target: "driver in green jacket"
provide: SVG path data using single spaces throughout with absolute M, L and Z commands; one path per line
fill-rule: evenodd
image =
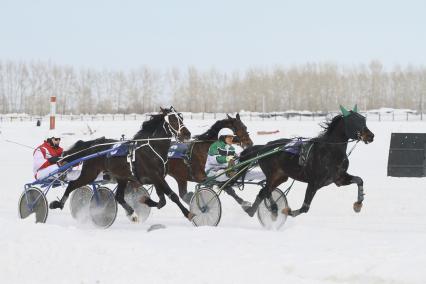
M 228 128 L 224 128 L 219 131 L 218 136 L 218 141 L 214 142 L 209 148 L 207 160 L 205 166 L 205 171 L 208 177 L 215 176 L 219 174 L 224 172 L 233 162 L 235 157 L 235 149 L 232 145 L 234 136 L 234 132 Z M 216 178 L 216 181 L 220 181 L 219 182 L 228 180 L 229 177 L 226 176 L 226 173 Z
M 233 139 L 235 135 L 231 129 L 227 128 L 224 128 L 219 131 L 218 136 L 218 141 L 214 142 L 209 148 L 207 160 L 205 166 L 205 171 L 208 177 L 216 176 L 224 172 L 228 167 L 233 165 L 235 156 L 236 155 L 235 150 L 236 150 L 233 146 Z M 230 195 L 244 208 L 251 206 L 251 203 L 244 200 L 238 196 L 232 186 L 226 186 L 224 189 L 225 192 Z M 224 174 L 214 179 L 218 182 L 224 182 L 230 178 L 225 174 Z

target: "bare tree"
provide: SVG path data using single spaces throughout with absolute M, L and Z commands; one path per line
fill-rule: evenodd
M 206 112 L 233 112 L 241 110 L 262 111 L 264 102 L 267 111 L 300 110 L 323 111 L 336 110 L 339 104 L 352 105 L 356 103 L 363 109 L 370 109 L 384 106 L 422 110 L 426 93 L 426 72 L 424 67 L 397 66 L 391 71 L 385 71 L 380 61 L 374 60 L 368 64 L 351 67 L 344 67 L 329 63 L 308 63 L 303 65 L 288 67 L 281 66 L 270 69 L 262 68 L 251 68 L 241 74 L 237 72 L 229 74 L 212 69 L 203 72 L 192 66 L 183 72 L 175 68 L 163 74 L 145 66 L 131 72 L 86 70 L 75 70 L 71 67 L 55 65 L 49 62 L 0 62 L 0 113 L 21 112 L 42 115 L 49 113 L 49 97 L 55 95 L 58 100 L 58 111 L 62 113 L 138 113 L 151 112 L 164 102 L 169 101 L 181 111 Z

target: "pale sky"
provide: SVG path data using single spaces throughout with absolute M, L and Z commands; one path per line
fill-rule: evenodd
M 0 0 L 0 60 L 31 61 L 50 61 L 57 64 L 101 69 L 130 70 L 144 65 L 163 70 L 173 67 L 184 69 L 189 65 L 202 69 L 215 68 L 224 71 L 244 70 L 254 66 L 263 67 L 288 66 L 313 62 L 329 62 L 349 66 L 368 63 L 375 59 L 380 60 L 387 68 L 396 65 L 426 65 L 426 1 L 396 0 L 310 0 L 277 1 L 223 0 L 206 1 L 198 0 L 153 1 L 107 0 Z

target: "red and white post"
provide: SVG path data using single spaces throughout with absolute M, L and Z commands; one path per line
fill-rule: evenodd
M 50 130 L 55 129 L 55 123 L 56 105 L 56 96 L 51 96 L 50 99 Z

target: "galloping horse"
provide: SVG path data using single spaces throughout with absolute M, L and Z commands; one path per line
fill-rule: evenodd
M 366 127 L 366 118 L 358 113 L 356 105 L 353 110 L 348 111 L 341 106 L 342 114 L 336 116 L 322 128 L 325 130 L 318 136 L 306 141 L 312 145 L 304 165 L 300 165 L 299 160 L 299 155 L 285 150 L 288 139 L 283 139 L 271 142 L 266 145 L 253 146 L 252 148 L 247 149 L 241 153 L 242 161 L 266 152 L 277 147 L 282 147 L 283 150 L 259 160 L 259 164 L 266 177 L 266 185 L 261 190 L 257 196 L 252 206 L 245 209 L 249 216 L 253 216 L 263 199 L 268 197 L 271 201 L 271 206 L 274 216 L 278 213 L 277 206 L 271 199 L 271 192 L 290 177 L 296 180 L 308 183 L 303 204 L 300 209 L 292 210 L 289 208 L 284 208 L 282 213 L 295 217 L 302 213 L 308 212 L 313 198 L 317 190 L 332 183 L 341 186 L 356 183 L 358 187 L 358 197 L 353 206 L 354 212 L 360 212 L 364 198 L 363 187 L 363 181 L 360 177 L 351 175 L 347 173 L 349 162 L 346 152 L 349 139 L 356 141 L 362 141 L 366 144 L 373 142 L 374 134 Z
M 171 107 L 170 109 L 161 109 L 159 114 L 152 115 L 148 121 L 143 122 L 141 129 L 135 134 L 132 140 L 126 142 L 130 148 L 134 148 L 134 161 L 133 165 L 128 164 L 126 156 L 101 156 L 85 161 L 82 168 L 81 174 L 78 179 L 70 182 L 67 187 L 64 194 L 61 199 L 51 202 L 49 208 L 54 209 L 58 208 L 62 209 L 71 192 L 75 189 L 90 183 L 94 181 L 99 173 L 106 171 L 117 180 L 117 189 L 115 197 L 118 203 L 124 208 L 129 219 L 134 222 L 139 221 L 133 208 L 124 200 L 124 191 L 129 181 L 136 181 L 142 184 L 154 184 L 160 199 L 158 203 L 148 198 L 145 203 L 151 207 L 156 206 L 161 209 L 166 203 L 164 193 L 174 202 L 178 205 L 185 217 L 191 219 L 193 216 L 181 203 L 178 196 L 172 191 L 165 180 L 167 157 L 167 153 L 170 146 L 172 136 L 175 136 L 180 142 L 189 139 L 191 135 L 183 123 L 182 116 Z M 63 161 L 70 161 L 97 152 L 111 148 L 115 142 L 119 143 L 123 143 L 119 141 L 110 139 L 101 138 L 95 140 L 83 142 L 79 141 L 63 154 L 71 156 L 65 157 Z M 99 145 L 99 147 L 92 147 L 95 145 Z M 88 150 L 88 146 L 93 146 L 89 149 Z
M 176 180 L 179 188 L 179 195 L 185 202 L 189 203 L 192 193 L 188 194 L 187 189 L 187 182 L 190 181 L 199 183 L 205 180 L 206 176 L 204 169 L 207 157 L 209 146 L 218 139 L 218 132 L 223 128 L 228 128 L 232 129 L 237 137 L 238 143 L 240 143 L 243 148 L 254 145 L 249 136 L 247 128 L 241 120 L 238 113 L 235 118 L 230 117 L 229 115 L 224 119 L 217 121 L 204 133 L 195 137 L 195 141 L 188 142 L 189 156 L 188 162 L 183 159 L 169 158 L 168 167 L 168 174 Z M 240 204 L 244 200 L 230 193 Z

